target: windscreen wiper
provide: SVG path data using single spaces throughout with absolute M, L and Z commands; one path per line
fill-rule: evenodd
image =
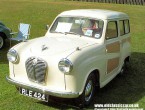
M 62 32 L 52 31 L 52 33 L 58 33 L 65 34 L 65 32 Z
M 65 35 L 70 34 L 79 35 L 81 38 L 81 35 L 77 33 L 73 32 L 65 32 Z

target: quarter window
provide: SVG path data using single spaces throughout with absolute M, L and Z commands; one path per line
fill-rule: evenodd
M 124 21 L 122 20 L 120 21 L 119 21 L 120 33 L 121 36 L 125 34 Z
M 126 34 L 130 32 L 129 20 L 124 20 L 125 30 L 125 32 Z
M 119 22 L 120 32 L 120 36 L 124 35 L 130 32 L 129 21 L 130 20 L 120 20 Z
M 118 31 L 117 26 L 117 21 L 112 21 L 108 22 L 108 24 L 106 34 L 106 39 L 110 39 L 113 38 L 118 37 L 118 33 L 117 29 Z

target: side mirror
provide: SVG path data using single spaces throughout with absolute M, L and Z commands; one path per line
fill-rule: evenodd
M 49 28 L 49 25 L 46 25 L 46 30 L 50 29 Z

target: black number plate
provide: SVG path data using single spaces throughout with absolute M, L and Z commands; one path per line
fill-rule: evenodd
M 23 88 L 19 88 L 19 90 L 20 94 L 30 97 L 40 100 L 47 102 L 48 102 L 48 95 L 34 91 Z

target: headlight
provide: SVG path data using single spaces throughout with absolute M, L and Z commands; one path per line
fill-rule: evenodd
M 12 49 L 10 49 L 7 54 L 7 57 L 9 61 L 13 63 L 17 62 L 18 58 L 18 52 L 17 54 L 16 50 Z
M 73 67 L 73 66 L 70 60 L 64 58 L 64 59 L 61 60 L 58 65 L 59 70 L 64 73 L 68 74 L 70 71 L 71 73 L 71 71 Z

